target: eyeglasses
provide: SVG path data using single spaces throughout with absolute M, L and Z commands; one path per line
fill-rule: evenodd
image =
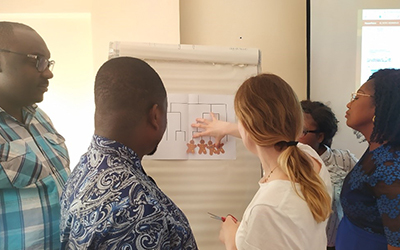
M 36 60 L 36 69 L 40 72 L 44 72 L 48 67 L 51 72 L 53 70 L 55 62 L 54 60 L 49 60 L 44 57 L 40 55 L 26 54 L 12 51 L 4 49 L 0 49 L 1 52 L 11 53 L 28 57 Z
M 356 92 L 355 93 L 351 93 L 351 100 L 349 101 L 354 102 L 352 101 L 356 100 L 357 96 L 372 97 L 374 96 L 372 95 L 367 94 Z
M 305 136 L 309 133 L 318 133 L 321 131 L 317 130 L 303 130 L 302 135 L 303 136 Z

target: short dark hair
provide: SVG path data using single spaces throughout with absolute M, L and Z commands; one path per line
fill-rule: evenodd
M 29 26 L 26 25 L 21 23 L 5 21 L 1 21 L 0 24 L 0 48 L 3 49 L 8 49 L 14 38 L 14 29 L 17 28 L 34 31 L 36 32 L 34 29 Z
M 141 59 L 130 57 L 118 57 L 109 60 L 101 66 L 96 76 L 95 83 L 95 96 L 96 112 L 104 113 L 126 111 L 139 118 L 151 109 L 154 104 L 163 105 L 162 101 L 166 98 L 166 91 L 161 79 L 155 70 L 149 65 Z
M 331 108 L 324 104 L 318 101 L 304 100 L 300 102 L 304 113 L 310 114 L 313 119 L 316 123 L 318 128 L 317 129 L 324 134 L 324 139 L 321 143 L 329 147 L 331 147 L 332 142 L 333 138 L 336 133 L 338 129 L 338 121 L 336 117 Z
M 374 128 L 370 140 L 374 142 L 381 143 L 387 142 L 393 144 L 400 144 L 400 69 L 382 69 L 377 71 L 370 76 L 368 80 L 373 84 L 374 90 L 373 98 L 375 103 L 375 109 Z

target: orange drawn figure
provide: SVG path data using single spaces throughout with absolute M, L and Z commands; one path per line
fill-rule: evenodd
M 208 147 L 209 151 L 209 154 L 212 155 L 216 152 L 216 148 L 214 143 L 210 140 L 208 143 L 207 149 Z
M 216 154 L 220 154 L 220 153 L 224 154 L 225 152 L 224 148 L 223 150 L 224 143 L 220 143 L 219 146 L 220 147 L 216 147 L 215 152 Z
M 190 153 L 194 154 L 195 152 L 195 148 L 198 147 L 194 144 L 194 140 L 190 140 L 190 143 L 187 143 L 187 146 L 188 148 L 186 152 L 189 153 Z
M 206 145 L 204 140 L 202 139 L 201 138 L 200 142 L 201 143 L 196 145 L 200 148 L 199 149 L 198 153 L 200 154 L 204 153 L 202 154 L 205 154 L 207 153 L 206 149 L 207 145 Z

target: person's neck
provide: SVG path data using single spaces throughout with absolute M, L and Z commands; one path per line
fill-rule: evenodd
M 11 116 L 15 118 L 17 120 L 22 123 L 24 122 L 23 120 L 23 116 L 22 111 L 23 107 L 15 106 L 14 105 L 0 104 L 1 108 L 7 113 Z
M 364 136 L 369 145 L 369 151 L 372 151 L 384 144 L 387 142 L 381 143 L 371 141 L 371 139 L 372 129 L 371 130 L 371 131 L 367 133 L 361 133 L 364 135 Z M 365 135 L 368 134 L 369 136 L 367 136 Z
M 96 126 L 94 133 L 99 136 L 104 137 L 108 139 L 116 141 L 133 150 L 137 155 L 141 161 L 144 155 L 144 154 L 141 149 L 142 149 L 141 145 L 143 145 L 140 135 L 136 133 L 132 132 L 132 130 L 125 130 L 114 123 L 115 124 L 110 123 L 107 127 L 101 126 Z
M 264 173 L 264 176 L 262 181 L 265 182 L 276 179 L 286 179 L 287 177 L 283 172 L 278 165 L 278 157 L 280 156 L 281 152 L 277 151 L 274 147 L 257 147 L 257 154 L 261 162 Z
M 383 145 L 383 144 L 375 142 L 369 142 L 369 151 L 373 151 L 374 150 L 382 145 Z
M 320 156 L 327 150 L 325 146 L 326 145 L 321 144 L 320 145 L 317 151 L 318 155 Z

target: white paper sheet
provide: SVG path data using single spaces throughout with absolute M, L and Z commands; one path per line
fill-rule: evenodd
M 213 160 L 224 159 L 236 159 L 236 145 L 234 137 L 230 136 L 225 136 L 221 141 L 222 147 L 215 147 L 215 138 L 208 136 L 197 138 L 193 138 L 194 134 L 202 130 L 197 128 L 192 128 L 191 124 L 196 122 L 196 118 L 200 118 L 211 119 L 210 112 L 214 113 L 215 117 L 219 120 L 231 122 L 235 122 L 235 117 L 233 105 L 234 95 L 218 95 L 196 94 L 168 94 L 168 112 L 167 114 L 168 122 L 166 131 L 159 145 L 156 153 L 152 156 L 146 156 L 147 159 L 155 159 L 184 160 L 191 159 L 204 160 L 209 159 Z

